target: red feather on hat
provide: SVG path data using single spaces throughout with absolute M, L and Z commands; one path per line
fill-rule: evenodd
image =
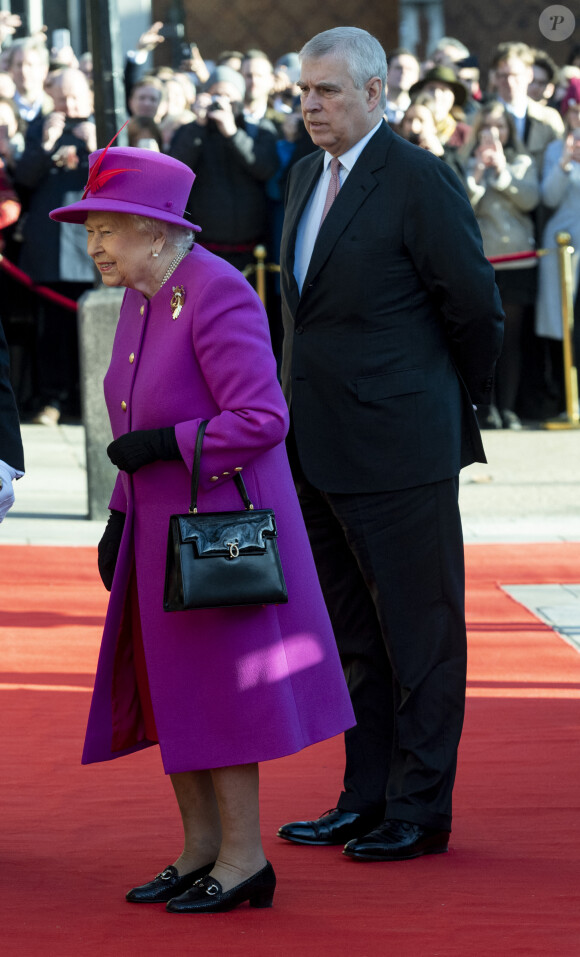
M 119 130 L 115 134 L 109 143 L 103 150 L 101 154 L 91 169 L 88 180 L 86 184 L 82 198 L 84 200 L 87 196 L 89 192 L 96 192 L 110 179 L 120 173 L 133 171 L 134 172 L 141 172 L 141 170 L 135 169 L 116 169 L 99 172 L 103 161 L 108 150 L 130 120 L 127 120 Z

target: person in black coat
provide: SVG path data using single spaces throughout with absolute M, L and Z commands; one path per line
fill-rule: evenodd
M 463 544 L 458 501 L 459 468 L 485 458 L 473 405 L 488 403 L 502 337 L 503 315 L 492 269 L 483 254 L 478 226 L 459 180 L 444 162 L 395 135 L 383 120 L 387 63 L 381 45 L 365 31 L 345 26 L 318 35 L 303 48 L 300 85 L 305 126 L 323 152 L 305 158 L 290 170 L 281 253 L 284 347 L 282 379 L 292 416 L 291 451 L 299 496 L 358 723 L 347 733 L 344 787 L 335 809 L 319 818 L 282 825 L 278 836 L 300 844 L 346 844 L 344 854 L 359 860 L 392 861 L 447 851 L 452 815 L 451 799 L 464 712 L 466 677 Z
M 91 91 L 85 76 L 80 70 L 70 68 L 56 72 L 50 87 L 55 106 L 54 111 L 46 117 L 35 120 L 28 129 L 23 152 L 15 168 L 14 179 L 17 190 L 27 195 L 27 213 L 21 228 L 23 238 L 18 266 L 35 281 L 76 302 L 94 283 L 94 269 L 87 259 L 84 239 L 71 226 L 48 220 L 49 211 L 81 197 L 88 175 L 88 156 L 96 147 L 96 129 L 92 114 L 93 104 Z M 80 411 L 77 330 L 75 312 L 49 300 L 39 300 L 38 365 L 36 378 L 38 389 L 36 423 L 57 424 L 62 411 L 77 417 Z
M 16 403 L 10 381 L 8 348 L 3 329 L 0 323 L 0 523 L 14 503 L 13 481 L 24 474 L 24 459 L 19 420 Z
M 196 121 L 178 128 L 170 145 L 169 154 L 187 165 L 196 173 L 196 179 L 187 205 L 192 221 L 204 223 L 199 243 L 241 269 L 253 261 L 253 250 L 257 244 L 266 242 L 268 230 L 266 183 L 277 170 L 278 162 L 276 143 L 278 134 L 273 122 L 265 117 L 249 130 L 242 114 L 245 84 L 241 75 L 228 67 L 217 67 L 209 80 L 206 91 L 197 97 L 194 107 L 197 116 Z

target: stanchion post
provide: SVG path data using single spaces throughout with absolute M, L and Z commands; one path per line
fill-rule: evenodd
M 254 248 L 253 253 L 256 260 L 255 270 L 256 276 L 256 291 L 264 307 L 266 307 L 266 270 L 265 261 L 267 253 L 266 249 L 263 245 L 259 245 Z
M 558 259 L 562 322 L 562 333 L 563 367 L 566 405 L 565 419 L 547 422 L 545 427 L 549 429 L 560 428 L 578 428 L 580 424 L 579 419 L 576 371 L 574 366 L 572 350 L 573 298 L 572 256 L 574 249 L 571 245 L 571 235 L 567 232 L 557 232 L 556 239 L 558 246 Z

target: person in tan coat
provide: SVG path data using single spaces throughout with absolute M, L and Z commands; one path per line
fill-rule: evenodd
M 513 117 L 501 101 L 495 101 L 482 108 L 474 123 L 472 141 L 466 151 L 465 171 L 467 192 L 481 230 L 485 255 L 490 258 L 535 250 L 533 211 L 539 202 L 539 180 L 535 161 L 524 149 L 518 138 Z M 522 331 L 526 321 L 531 322 L 535 297 L 535 257 L 495 264 L 497 282 L 506 315 L 503 350 L 496 368 L 494 399 L 489 409 L 479 411 L 482 426 L 521 429 L 521 422 L 515 411 L 520 383 L 522 363 Z
M 533 71 L 534 53 L 525 43 L 501 43 L 496 49 L 492 61 L 492 84 L 497 96 L 505 105 L 515 122 L 517 134 L 526 150 L 535 161 L 540 175 L 545 149 L 552 140 L 560 138 L 564 135 L 564 124 L 558 111 L 535 101 L 528 94 L 528 88 L 534 77 Z

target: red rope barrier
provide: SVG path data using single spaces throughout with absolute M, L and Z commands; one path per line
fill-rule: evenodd
M 544 252 L 536 249 L 531 251 L 514 253 L 512 254 L 507 254 L 502 256 L 488 257 L 488 261 L 493 264 L 498 263 L 521 260 L 532 258 L 536 258 Z
M 29 276 L 0 254 L 0 268 L 17 281 L 31 289 L 35 293 L 59 305 L 63 308 L 73 312 L 77 312 L 77 303 L 74 301 L 47 287 L 35 284 Z

